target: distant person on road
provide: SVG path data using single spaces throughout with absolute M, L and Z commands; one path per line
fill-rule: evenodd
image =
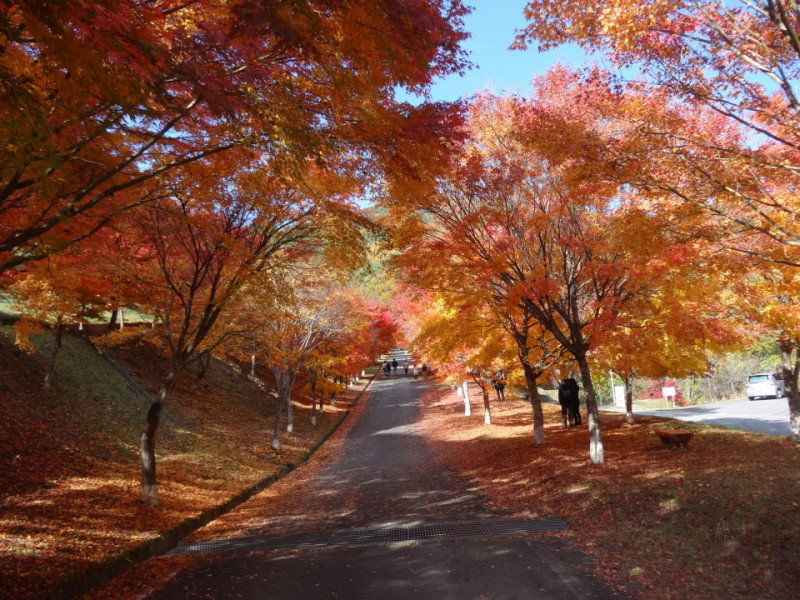
M 417 366 L 415 363 L 413 366 L 412 372 L 414 379 L 418 379 L 418 371 Z
M 394 373 L 396 374 L 398 363 L 396 359 L 393 359 L 391 364 L 393 372 Z
M 404 368 L 404 372 L 406 377 L 408 376 L 408 373 L 409 369 L 407 361 L 406 361 L 403 367 Z
M 421 369 L 423 378 L 425 378 L 427 377 L 428 369 L 426 362 L 425 364 L 424 362 Z
M 385 375 L 388 376 L 391 374 L 391 366 L 388 361 L 384 364 L 383 368 Z

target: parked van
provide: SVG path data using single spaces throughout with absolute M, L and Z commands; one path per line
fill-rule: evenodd
M 759 397 L 770 397 L 779 398 L 785 395 L 785 384 L 781 373 L 771 372 L 767 373 L 752 374 L 748 377 L 747 390 L 747 397 L 751 401 Z

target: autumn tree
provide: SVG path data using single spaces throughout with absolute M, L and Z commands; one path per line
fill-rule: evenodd
M 785 383 L 785 393 L 789 405 L 790 425 L 790 435 L 794 441 L 800 443 L 800 389 L 798 385 L 800 374 L 800 332 L 798 328 L 798 308 L 800 300 L 800 276 L 795 268 L 785 265 L 772 265 L 740 279 L 736 283 L 735 290 L 740 296 L 742 305 L 748 316 L 752 318 L 758 331 L 778 338 L 781 367 Z
M 508 370 L 514 366 L 515 355 L 507 333 L 484 303 L 467 298 L 462 290 L 445 291 L 441 290 L 426 299 L 427 308 L 419 311 L 419 332 L 412 341 L 414 351 L 439 365 L 442 373 L 458 382 L 472 380 L 481 391 L 485 425 L 491 424 L 490 388 L 492 375 L 499 370 Z
M 344 292 L 337 292 L 332 284 L 334 279 L 325 277 L 306 268 L 297 268 L 285 274 L 281 287 L 284 291 L 277 303 L 265 295 L 259 286 L 251 286 L 249 290 L 252 311 L 244 315 L 255 326 L 251 335 L 265 363 L 272 373 L 276 383 L 277 396 L 272 446 L 276 450 L 280 448 L 281 417 L 283 409 L 287 409 L 287 432 L 293 432 L 292 394 L 298 372 L 310 367 L 314 372 L 314 385 L 316 385 L 316 372 L 325 362 L 323 352 L 336 353 L 340 361 L 347 352 L 339 349 L 350 341 L 351 328 L 350 323 L 358 317 Z M 335 369 L 335 360 L 327 364 Z
M 387 306 L 380 302 L 364 298 L 360 289 L 349 285 L 340 292 L 349 306 L 347 320 L 340 324 L 345 328 L 336 335 L 329 338 L 307 356 L 306 363 L 310 378 L 309 389 L 312 399 L 312 424 L 316 425 L 318 399 L 320 411 L 323 409 L 326 391 L 330 397 L 341 391 L 341 384 L 335 382 L 339 379 L 349 380 L 372 365 L 376 357 L 386 353 L 397 344 L 398 327 Z
M 652 181 L 737 227 L 757 232 L 781 246 L 797 247 L 800 233 L 788 215 L 796 213 L 795 198 L 786 188 L 796 185 L 798 158 L 798 69 L 800 62 L 797 6 L 785 0 L 632 3 L 627 0 L 605 0 L 599 3 L 575 2 L 566 7 L 550 0 L 530 1 L 524 13 L 529 22 L 516 41 L 519 47 L 535 41 L 541 50 L 572 41 L 589 50 L 606 52 L 618 65 L 636 67 L 644 80 L 655 83 L 658 90 L 646 90 L 655 97 L 665 92 L 684 103 L 672 115 L 686 124 L 681 127 L 647 119 L 647 112 L 638 115 L 662 158 L 672 157 L 671 163 L 683 163 L 678 172 L 663 172 Z M 705 183 L 693 190 L 682 184 L 681 173 L 686 171 Z M 698 111 L 706 121 L 705 126 L 691 126 Z M 713 128 L 730 132 L 722 136 L 714 134 Z
M 149 411 L 141 442 L 142 470 L 142 500 L 150 505 L 158 503 L 154 448 L 161 414 L 177 378 L 183 369 L 239 333 L 238 325 L 232 313 L 239 295 L 254 274 L 267 271 L 293 259 L 291 254 L 313 231 L 310 220 L 317 207 L 315 201 L 273 179 L 245 169 L 234 177 L 212 186 L 205 186 L 203 176 L 199 170 L 173 182 L 173 196 L 129 215 L 129 227 L 126 231 L 129 245 L 128 260 L 116 266 L 126 271 L 130 286 L 137 289 L 137 295 L 148 299 L 141 308 L 155 316 L 154 335 L 164 344 L 169 358 L 168 373 Z
M 442 182 L 437 197 L 441 202 L 426 204 L 422 212 L 427 227 L 423 231 L 421 240 L 413 240 L 413 249 L 397 260 L 406 270 L 407 277 L 416 285 L 437 292 L 440 302 L 459 315 L 473 314 L 476 309 L 482 311 L 486 339 L 494 339 L 498 333 L 504 333 L 501 338 L 514 347 L 523 370 L 534 417 L 534 443 L 544 443 L 544 420 L 538 388 L 538 379 L 552 368 L 562 356 L 562 347 L 539 324 L 525 305 L 512 299 L 506 283 L 495 276 L 502 263 L 502 256 L 513 263 L 513 248 L 501 227 L 494 222 L 508 206 L 512 193 L 506 171 L 501 175 L 496 161 L 493 174 L 481 167 L 497 158 L 486 156 L 486 164 L 472 156 L 473 160 L 453 172 L 447 183 Z M 451 328 L 445 325 L 439 335 L 457 338 L 462 335 L 460 328 Z M 473 367 L 473 373 L 492 371 L 486 364 Z M 400 228 L 416 231 L 407 218 Z M 465 357 L 473 353 L 462 349 L 458 352 Z
M 66 252 L 30 266 L 23 273 L 17 275 L 13 284 L 8 290 L 19 317 L 15 323 L 16 344 L 26 352 L 35 352 L 30 337 L 48 328 L 53 332 L 53 349 L 49 358 L 44 381 L 44 391 L 50 391 L 58 357 L 62 348 L 63 336 L 67 325 L 76 324 L 81 327 L 87 318 L 95 316 L 105 307 L 111 282 L 100 272 L 86 255 L 74 252 Z
M 180 167 L 244 146 L 287 173 L 311 157 L 321 163 L 344 153 L 352 153 L 354 171 L 384 173 L 387 181 L 398 181 L 432 158 L 451 116 L 448 106 L 428 104 L 415 108 L 394 100 L 397 86 L 423 95 L 433 78 L 464 69 L 462 18 L 466 11 L 459 0 L 413 0 L 406 2 L 363 0 L 335 4 L 318 0 L 211 2 L 107 0 L 42 3 L 6 0 L 0 8 L 0 271 L 48 256 L 106 226 L 121 211 L 165 197 L 156 182 Z
M 614 217 L 619 186 L 604 176 L 611 167 L 605 159 L 602 136 L 584 136 L 581 143 L 569 139 L 573 126 L 602 132 L 605 124 L 599 111 L 585 112 L 572 96 L 558 91 L 562 73 L 557 70 L 541 81 L 530 99 L 498 99 L 487 96 L 477 98 L 471 113 L 471 141 L 466 146 L 459 161 L 447 178 L 440 178 L 436 196 L 420 202 L 420 209 L 435 225 L 432 229 L 438 251 L 464 272 L 474 272 L 478 290 L 508 317 L 516 318 L 518 333 L 536 323 L 548 336 L 531 336 L 542 343 L 539 356 L 556 358 L 559 346 L 572 356 L 580 369 L 589 411 L 590 455 L 592 462 L 603 462 L 602 440 L 590 367 L 590 351 L 614 325 L 621 307 L 637 293 L 637 285 L 632 282 L 630 265 L 609 234 L 626 223 Z M 426 227 L 424 218 L 404 227 L 412 233 Z M 530 356 L 530 345 L 520 349 L 520 356 Z M 569 149 L 553 152 L 563 141 Z M 582 160 L 570 159 L 571 153 L 581 153 Z
M 639 68 L 643 82 L 635 84 L 641 93 L 633 103 L 620 102 L 625 120 L 651 141 L 638 175 L 630 174 L 632 182 L 645 188 L 668 192 L 678 201 L 701 211 L 711 223 L 694 234 L 714 240 L 721 246 L 750 258 L 751 266 L 766 271 L 783 271 L 781 266 L 800 267 L 800 232 L 797 228 L 798 139 L 798 68 L 800 61 L 797 6 L 784 0 L 689 2 L 660 2 L 636 6 L 625 0 L 610 0 L 597 3 L 576 2 L 564 7 L 548 0 L 530 2 L 525 12 L 529 23 L 518 39 L 519 46 L 537 40 L 541 49 L 570 41 L 591 49 L 604 51 L 619 64 Z M 789 347 L 793 349 L 793 320 L 781 324 L 769 319 Z M 800 398 L 791 388 L 788 395 L 793 424 L 799 419 Z M 778 279 L 789 283 L 795 277 L 787 272 Z M 793 425 L 793 437 L 800 441 L 800 431 Z M 655 104 L 647 98 L 663 98 Z
M 595 363 L 614 372 L 622 379 L 625 390 L 626 421 L 633 424 L 633 379 L 638 376 L 652 379 L 677 378 L 707 374 L 712 358 L 745 349 L 761 330 L 743 308 L 738 294 L 731 282 L 740 276 L 739 271 L 721 263 L 702 240 L 689 244 L 665 246 L 661 252 L 655 252 L 642 268 L 639 279 L 647 282 L 647 287 L 623 307 L 614 329 L 609 332 L 593 356 Z

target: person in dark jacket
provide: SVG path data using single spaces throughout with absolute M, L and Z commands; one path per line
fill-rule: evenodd
M 506 400 L 504 391 L 506 386 L 506 381 L 505 372 L 499 369 L 492 377 L 492 382 L 494 387 L 496 391 L 497 397 L 499 402 L 503 402 Z
M 558 392 L 559 404 L 561 405 L 562 415 L 562 426 L 566 427 L 569 420 L 569 426 L 576 426 L 581 424 L 579 390 L 578 384 L 574 378 L 567 378 L 560 384 Z

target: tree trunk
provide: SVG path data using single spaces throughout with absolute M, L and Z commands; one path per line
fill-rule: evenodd
M 58 356 L 62 347 L 63 335 L 63 317 L 59 315 L 54 332 L 54 345 L 44 382 L 44 391 L 49 393 L 51 386 L 52 380 L 54 373 Z
M 628 377 L 623 377 L 623 380 L 625 388 L 625 397 L 626 419 L 626 423 L 630 424 L 634 424 L 634 419 L 632 409 L 633 396 L 632 381 L 632 376 L 629 375 Z
M 585 391 L 588 417 L 588 424 L 590 440 L 590 462 L 593 464 L 604 464 L 604 450 L 602 440 L 601 428 L 595 392 L 587 360 L 585 355 L 580 355 L 575 357 L 580 369 L 582 383 Z
M 545 443 L 544 432 L 544 421 L 542 405 L 537 383 L 537 378 L 531 366 L 528 361 L 522 361 L 523 369 L 525 376 L 528 393 L 533 412 L 533 440 L 535 445 L 540 445 Z
M 146 425 L 141 437 L 140 451 L 141 465 L 141 501 L 150 506 L 157 506 L 159 502 L 157 490 L 156 460 L 155 451 L 156 435 L 160 422 L 161 413 L 174 384 L 179 368 L 173 365 L 159 393 L 158 398 L 150 407 L 147 414 Z
M 480 386 L 482 391 L 484 408 L 484 425 L 490 425 L 491 423 L 490 394 L 489 396 L 488 387 L 484 384 Z
M 464 380 L 461 385 L 462 393 L 464 401 L 464 412 L 465 416 L 471 416 L 471 409 L 469 391 L 468 381 Z
M 533 428 L 533 440 L 535 445 L 541 445 L 545 443 L 544 430 L 544 420 L 541 399 L 536 381 L 534 380 L 533 385 L 529 387 L 530 401 L 532 406 L 534 427 Z
M 272 444 L 273 449 L 278 450 L 280 447 L 280 441 L 279 441 L 281 426 L 281 420 L 283 404 L 283 397 L 279 390 L 278 396 L 275 407 L 275 419 Z
M 275 450 L 279 449 L 280 445 L 279 438 L 282 412 L 284 405 L 287 407 L 287 432 L 292 432 L 293 428 L 293 414 L 291 402 L 291 393 L 294 381 L 294 374 L 291 369 L 285 367 L 281 368 L 272 368 L 276 381 L 278 396 L 275 415 L 275 427 L 272 445 Z
M 792 365 L 792 351 L 798 352 L 796 340 L 782 337 L 780 341 L 780 351 L 785 387 L 785 394 L 788 402 L 790 415 L 790 436 L 793 441 L 800 444 L 800 389 L 798 389 L 798 375 L 800 372 L 800 353 L 796 353 L 796 359 Z
M 119 310 L 116 308 L 111 311 L 111 316 L 107 328 L 110 331 L 115 329 L 118 321 Z
M 312 404 L 312 409 L 311 422 L 312 426 L 317 426 L 317 404 L 316 385 L 317 375 L 316 371 L 311 370 L 310 375 L 310 389 Z
M 287 371 L 286 381 L 287 391 L 286 390 L 285 400 L 287 408 L 287 433 L 293 433 L 293 405 L 291 397 L 291 392 L 292 394 L 295 379 L 295 375 L 294 371 Z
M 208 350 L 202 353 L 198 358 L 198 372 L 196 378 L 197 381 L 201 381 L 206 375 L 210 366 L 212 358 L 212 352 Z

